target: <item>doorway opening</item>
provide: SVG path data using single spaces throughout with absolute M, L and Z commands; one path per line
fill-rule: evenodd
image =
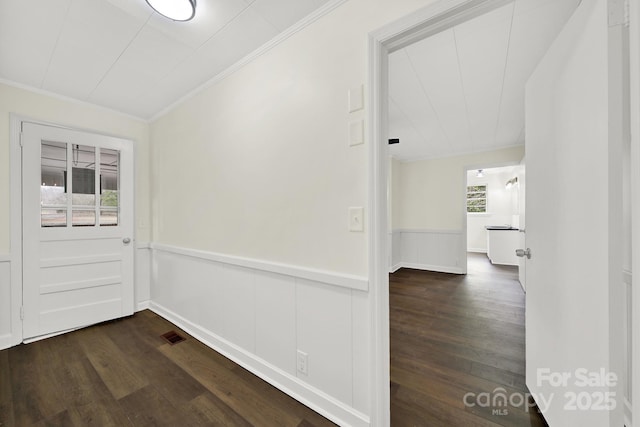
M 469 262 L 470 256 L 477 260 L 479 255 L 484 255 L 492 265 L 515 267 L 518 274 L 518 279 L 524 291 L 525 288 L 525 264 L 522 258 L 517 256 L 517 250 L 525 248 L 525 167 L 524 160 L 518 164 L 510 166 L 492 167 L 487 166 L 468 169 L 466 173 L 466 207 L 467 271 L 470 270 Z
M 470 165 L 521 161 L 524 141 L 524 82 L 580 1 L 545 2 L 546 7 L 565 8 L 546 11 L 550 18 L 542 25 L 530 16 L 525 20 L 526 13 L 543 14 L 532 2 L 516 1 L 459 2 L 457 8 L 439 3 L 419 14 L 386 29 L 384 34 L 374 34 L 373 38 L 385 47 L 380 52 L 373 50 L 374 75 L 372 79 L 374 106 L 372 117 L 374 131 L 386 138 L 400 139 L 393 147 L 373 148 L 374 170 L 374 189 L 371 227 L 373 244 L 372 259 L 390 259 L 390 265 L 372 266 L 371 279 L 384 288 L 374 290 L 379 314 L 389 311 L 389 291 L 385 268 L 410 267 L 413 262 L 399 259 L 394 248 L 407 248 L 417 254 L 416 267 L 441 267 L 435 271 L 442 273 L 467 273 L 467 230 L 466 195 L 458 198 L 460 188 L 466 188 L 466 170 Z M 406 181 L 414 179 L 421 185 L 423 206 L 407 195 Z M 484 38 L 492 39 L 492 30 L 501 28 L 507 39 L 492 43 L 487 48 L 476 45 Z M 414 250 L 426 234 L 438 235 L 434 250 Z M 519 27 L 518 18 L 533 28 L 550 30 L 547 36 L 532 37 Z M 397 232 L 420 232 L 423 236 L 398 242 Z M 375 379 L 388 368 L 383 360 L 374 360 Z M 392 199 L 399 193 L 404 200 L 401 212 L 394 211 Z M 517 43 L 544 40 L 537 48 L 518 48 Z M 399 167 L 403 186 L 394 187 L 393 176 Z M 418 44 L 434 49 L 430 54 L 419 56 Z M 492 70 L 498 73 L 497 81 L 481 82 Z M 393 64 L 400 65 L 402 78 L 394 80 Z M 377 183 L 388 182 L 389 201 Z M 389 324 L 374 318 L 374 325 L 384 330 Z M 388 256 L 377 256 L 378 245 L 384 245 Z M 421 258 L 423 254 L 432 254 L 437 263 Z M 518 69 L 519 77 L 510 76 L 510 69 Z M 443 244 L 442 234 L 453 243 Z M 445 64 L 455 64 L 454 70 L 446 69 Z M 386 399 L 382 390 L 376 400 Z M 376 416 L 386 418 L 383 408 Z M 496 156 L 487 160 L 488 152 L 494 152 Z M 383 349 L 385 341 L 373 343 Z M 417 86 L 409 87 L 411 80 L 419 82 Z M 491 61 L 501 57 L 498 67 Z M 421 164 L 426 165 L 424 174 L 419 171 Z M 430 74 L 426 78 L 420 74 L 424 70 Z M 385 246 L 389 234 L 391 245 Z M 392 395 L 400 389 L 391 388 Z M 388 224 L 386 228 L 375 224 Z M 449 205 L 443 202 L 453 200 Z

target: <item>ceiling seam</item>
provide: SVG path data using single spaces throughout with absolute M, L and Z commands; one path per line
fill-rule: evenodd
M 239 11 L 232 19 L 228 21 L 198 46 L 195 48 L 179 62 L 174 65 L 159 78 L 155 84 L 159 84 L 171 75 L 180 65 L 184 63 L 190 59 L 195 55 L 211 40 L 219 34 L 235 21 L 246 11 L 252 7 L 253 1 Z M 147 89 L 143 89 L 136 95 L 141 96 L 149 90 L 148 88 Z M 271 25 L 265 18 L 265 22 Z M 275 27 L 273 28 L 278 31 Z M 263 19 L 262 15 L 260 15 Z
M 150 116 L 147 120 L 152 122 L 171 111 L 184 102 L 209 87 L 223 80 L 257 58 L 275 47 L 303 29 L 312 24 L 322 17 L 331 12 L 349 0 L 328 0 L 321 8 L 317 9 L 265 43 L 225 69 L 189 91 L 183 96 Z
M 151 13 L 146 20 L 141 26 L 136 33 L 114 61 L 112 63 L 107 70 L 102 76 L 94 87 L 87 95 L 84 100 L 90 99 L 91 97 L 113 68 L 119 61 L 124 54 L 138 37 L 142 31 L 147 25 L 154 13 Z
M 512 3 L 512 13 L 509 30 L 507 45 L 507 51 L 505 57 L 505 61 L 503 69 L 503 75 L 500 95 L 498 108 L 498 112 L 494 131 L 493 144 L 495 145 L 497 142 L 497 137 L 500 121 L 503 102 L 505 84 L 509 60 L 509 56 L 511 51 L 511 46 L 513 25 L 515 13 L 515 8 L 517 0 Z
M 48 60 L 46 69 L 41 82 L 39 86 L 42 89 L 46 80 L 50 66 L 58 46 L 59 41 L 62 33 L 66 25 L 66 24 L 73 0 L 71 0 L 68 4 L 63 21 L 57 36 L 55 43 Z
M 438 122 L 440 128 L 447 141 L 447 145 L 451 146 L 451 140 L 444 127 L 442 124 L 442 121 L 438 112 L 435 108 L 419 75 L 415 68 L 414 64 L 408 52 L 408 48 L 403 49 L 408 60 L 412 70 L 416 77 L 420 85 L 422 91 L 435 115 Z
M 452 29 L 455 48 L 456 53 L 456 57 L 458 68 L 458 73 L 465 103 L 465 107 L 467 127 L 470 145 L 470 149 L 473 150 L 474 148 L 474 141 L 472 135 L 470 116 L 469 109 L 468 100 L 461 68 L 460 54 L 457 41 L 456 30 L 454 26 Z

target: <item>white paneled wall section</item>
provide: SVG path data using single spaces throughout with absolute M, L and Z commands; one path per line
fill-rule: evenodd
M 135 272 L 134 291 L 135 295 L 136 311 L 143 310 L 149 308 L 150 300 L 151 278 L 151 251 L 149 243 L 138 243 L 136 247 L 135 256 Z
M 391 242 L 391 254 L 392 264 L 389 271 L 394 272 L 401 268 L 409 268 L 449 273 L 464 274 L 466 270 L 465 236 L 462 230 L 416 230 L 401 229 L 392 231 Z
M 0 254 L 0 350 L 12 346 L 11 314 L 12 312 L 11 301 L 11 271 L 10 257 L 7 255 Z
M 367 279 L 187 249 L 155 243 L 152 247 L 152 274 L 151 309 L 181 327 L 203 342 L 317 411 L 342 425 L 364 426 L 369 424 L 369 390 L 365 379 L 369 374 L 369 339 Z M 299 372 L 297 368 L 297 350 L 308 354 L 307 374 Z

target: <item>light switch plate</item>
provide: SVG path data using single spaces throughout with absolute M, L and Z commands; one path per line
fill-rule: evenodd
M 358 120 L 349 123 L 349 145 L 354 146 L 359 145 L 364 143 L 364 120 Z
M 300 373 L 304 375 L 308 375 L 308 354 L 300 350 L 297 350 L 297 371 Z
M 364 232 L 363 214 L 364 210 L 363 207 L 349 207 L 349 230 L 353 232 Z
M 352 88 L 348 92 L 349 114 L 363 109 L 364 105 L 363 86 L 359 85 L 358 87 Z

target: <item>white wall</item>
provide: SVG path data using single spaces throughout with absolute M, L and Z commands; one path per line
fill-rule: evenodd
M 510 162 L 518 163 L 524 155 L 524 146 L 516 147 L 467 155 L 411 162 L 402 162 L 400 174 L 400 207 L 394 227 L 405 229 L 462 230 L 466 219 L 464 212 L 464 198 L 462 193 L 465 187 L 465 171 L 467 167 L 484 167 L 488 165 Z
M 392 246 L 390 271 L 394 272 L 401 268 L 408 268 L 458 274 L 464 274 L 466 257 L 464 250 L 464 233 L 460 230 L 417 230 L 401 229 L 392 231 L 391 242 Z
M 348 147 L 349 122 L 366 118 L 366 110 L 350 114 L 347 108 L 348 90 L 363 85 L 367 94 L 367 34 L 433 1 L 429 0 L 350 0 L 223 80 L 203 90 L 152 123 L 153 243 L 251 259 L 259 263 L 284 264 L 305 270 L 322 271 L 324 275 L 353 276 L 368 281 L 367 234 L 348 231 L 348 207 L 368 206 L 367 144 Z M 160 269 L 152 274 L 152 302 L 170 306 L 174 316 L 205 337 L 218 350 L 233 349 L 231 356 L 275 384 L 285 381 L 282 372 L 291 376 L 292 341 L 286 342 L 275 366 L 270 351 L 262 355 L 257 336 L 248 325 L 254 320 L 286 313 L 298 329 L 295 344 L 309 350 L 309 369 L 321 368 L 306 378 L 287 379 L 287 384 L 298 384 L 315 407 L 332 407 L 333 414 L 359 424 L 368 422 L 370 377 L 369 295 L 367 291 L 348 290 L 319 280 L 312 284 L 295 277 L 296 300 L 291 298 L 291 282 L 280 278 L 262 285 L 262 274 L 243 270 L 229 277 L 223 289 L 205 276 L 186 285 L 182 279 L 165 280 L 164 273 L 186 270 L 179 259 L 171 257 L 156 258 L 154 250 L 154 265 Z M 283 293 L 283 300 L 259 308 L 251 288 Z M 237 313 L 213 310 L 216 296 L 223 295 L 228 306 L 244 314 L 236 330 L 226 330 L 225 321 L 232 325 Z M 291 338 L 291 322 L 270 322 L 269 334 Z M 260 283 L 252 286 L 243 280 L 254 275 Z M 167 303 L 169 294 L 180 300 Z M 181 291 L 189 288 L 189 300 Z
M 367 240 L 364 233 L 349 233 L 347 226 L 348 207 L 367 205 L 367 145 L 348 146 L 349 122 L 365 115 L 349 115 L 347 108 L 347 90 L 366 83 L 367 61 L 366 34 L 432 1 L 427 0 L 377 1 L 351 0 L 220 82 L 209 87 L 151 124 L 154 195 L 154 241 L 353 274 L 367 274 Z
M 476 177 L 477 170 L 470 170 L 467 175 L 467 185 L 488 184 L 488 208 L 487 213 L 476 214 L 472 213 L 467 214 L 467 251 L 472 252 L 487 253 L 487 239 L 485 225 L 507 225 L 518 227 L 518 221 L 519 185 L 514 185 L 509 190 L 505 188 L 506 181 L 518 176 L 520 167 L 505 167 L 494 169 L 485 170 L 485 176 L 481 178 Z

